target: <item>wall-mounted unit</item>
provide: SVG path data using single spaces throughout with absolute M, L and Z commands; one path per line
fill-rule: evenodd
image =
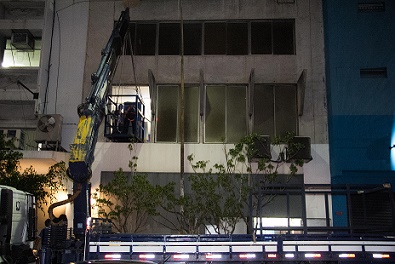
M 306 163 L 312 160 L 311 149 L 311 138 L 309 137 L 299 136 L 295 136 L 292 141 L 288 144 L 287 148 L 286 159 L 287 161 L 304 160 Z
M 35 141 L 38 143 L 43 143 L 54 144 L 59 143 L 61 142 L 61 138 L 63 118 L 61 115 L 57 114 L 43 114 L 38 116 L 38 121 L 36 130 Z
M 271 159 L 271 145 L 270 136 L 266 135 L 260 135 L 253 139 L 254 141 L 253 149 L 253 153 L 251 153 L 250 158 L 251 161 L 256 161 L 262 159 Z
M 3 128 L 0 132 L 4 135 L 4 139 L 7 141 L 12 141 L 15 147 L 15 149 L 19 149 L 23 150 L 24 149 L 25 137 L 25 132 L 19 129 L 9 129 L 3 130 Z
M 24 30 L 22 31 L 13 31 L 11 35 L 11 45 L 15 48 L 19 50 L 34 50 L 34 46 L 35 42 L 33 35 L 28 30 Z

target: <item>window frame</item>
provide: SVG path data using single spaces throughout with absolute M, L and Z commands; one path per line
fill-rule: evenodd
M 226 55 L 233 56 L 262 55 L 296 55 L 296 22 L 294 18 L 288 19 L 281 19 L 247 20 L 243 19 L 229 20 L 209 20 L 205 21 L 199 20 L 192 20 L 184 21 L 184 36 L 186 35 L 185 30 L 185 25 L 201 25 L 194 28 L 199 31 L 199 38 L 198 36 L 196 47 L 190 48 L 193 50 L 201 50 L 192 52 L 192 54 L 183 54 L 189 56 L 203 55 L 216 56 L 222 56 Z M 179 56 L 181 53 L 181 42 L 178 54 L 161 54 L 160 39 L 160 26 L 163 24 L 180 24 L 179 22 L 173 21 L 131 21 L 130 24 L 133 29 L 131 30 L 132 38 L 132 46 L 134 55 L 143 56 L 164 56 L 168 55 Z M 292 23 L 292 38 L 290 41 L 293 43 L 288 43 L 288 46 L 292 45 L 292 53 L 275 52 L 277 46 L 276 43 L 274 31 L 274 26 L 278 23 Z M 137 45 L 139 31 L 138 27 L 142 25 L 156 25 L 155 30 L 155 52 L 148 54 L 138 51 L 140 46 L 141 45 Z M 231 24 L 246 24 L 246 29 L 245 27 L 247 37 L 245 41 L 243 41 L 247 47 L 241 48 L 247 52 L 232 53 L 231 55 L 229 43 L 230 39 L 229 32 L 229 28 Z M 221 51 L 207 53 L 206 49 L 208 45 L 206 33 L 208 24 L 223 24 L 223 46 Z M 260 52 L 254 47 L 255 43 L 253 33 L 253 26 L 255 22 L 256 24 L 263 23 L 270 24 L 270 53 L 269 51 L 269 47 L 259 47 L 265 51 Z M 184 38 L 184 51 L 186 42 Z

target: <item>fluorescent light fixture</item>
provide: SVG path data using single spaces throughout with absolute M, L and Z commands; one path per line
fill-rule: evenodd
M 373 258 L 377 258 L 375 259 L 381 258 L 379 259 L 386 258 L 390 258 L 390 255 L 389 254 L 385 254 L 375 253 L 374 255 L 373 253 Z
M 206 259 L 221 259 L 222 257 L 222 255 L 218 254 L 206 254 Z
M 339 257 L 342 258 L 355 258 L 355 254 L 351 254 L 343 253 L 344 254 L 339 254 Z
M 239 257 L 245 259 L 249 259 L 256 258 L 256 254 L 252 253 L 247 253 L 249 254 L 240 254 Z
M 114 259 L 118 260 L 121 259 L 121 255 L 119 254 L 107 254 L 103 257 L 106 259 Z
M 154 259 L 155 257 L 155 255 L 153 254 L 140 254 L 139 257 L 141 259 Z
M 177 254 L 173 255 L 173 258 L 176 259 L 188 259 L 189 257 L 189 255 L 187 254 Z
M 306 253 L 305 256 L 307 258 L 321 258 L 321 254 L 317 253 Z

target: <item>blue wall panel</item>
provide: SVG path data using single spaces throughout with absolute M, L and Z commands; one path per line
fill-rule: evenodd
M 327 84 L 330 160 L 332 183 L 367 184 L 381 184 L 385 182 L 392 182 L 395 187 L 395 175 L 391 163 L 391 153 L 395 151 L 388 148 L 395 143 L 394 129 L 395 101 L 395 1 L 369 1 L 369 3 L 384 3 L 385 11 L 362 12 L 358 11 L 358 4 L 367 1 L 351 0 L 344 1 L 336 0 L 323 0 L 326 64 L 326 76 Z M 374 78 L 367 78 L 360 75 L 360 70 L 368 68 L 385 68 L 388 75 Z

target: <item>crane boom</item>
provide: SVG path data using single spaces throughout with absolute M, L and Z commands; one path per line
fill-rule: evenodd
M 128 30 L 129 22 L 129 11 L 127 8 L 121 15 L 105 47 L 102 51 L 102 57 L 97 72 L 91 75 L 92 83 L 90 93 L 83 104 L 78 107 L 79 121 L 76 134 L 74 138 L 73 144 L 71 144 L 71 156 L 69 162 L 69 174 L 72 179 L 79 183 L 85 183 L 89 180 L 91 173 L 91 168 L 94 158 L 94 153 L 99 127 L 102 122 L 104 114 L 104 109 L 108 92 L 108 88 L 115 72 L 118 59 L 121 54 L 122 45 Z

